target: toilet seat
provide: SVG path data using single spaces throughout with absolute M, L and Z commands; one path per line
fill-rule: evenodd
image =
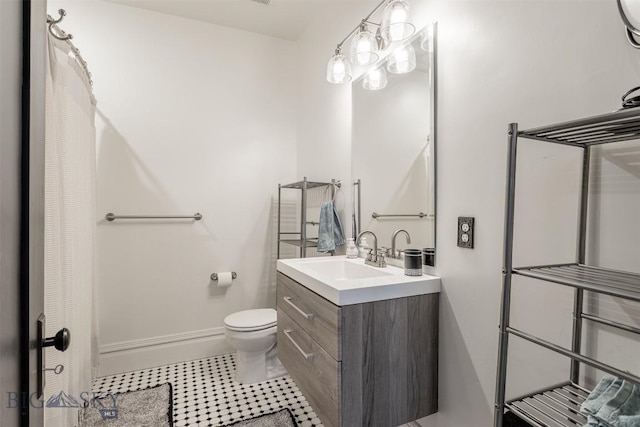
M 247 310 L 234 313 L 225 317 L 224 324 L 226 328 L 232 331 L 246 332 L 257 331 L 267 329 L 277 325 L 277 312 L 273 309 L 254 309 L 252 310 Z

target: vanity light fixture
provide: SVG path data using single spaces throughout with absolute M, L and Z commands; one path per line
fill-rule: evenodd
M 342 53 L 341 46 L 338 45 L 334 54 L 329 61 L 327 67 L 327 74 L 326 78 L 329 83 L 340 84 L 349 82 L 352 78 L 351 71 L 351 67 L 349 62 Z
M 374 91 L 384 89 L 387 85 L 387 76 L 385 68 L 381 66 L 372 69 L 365 74 L 363 81 L 363 88 L 367 90 Z
M 351 42 L 350 55 L 351 61 L 358 65 L 365 66 L 373 64 L 379 59 L 378 50 L 378 41 L 373 33 L 368 30 L 366 22 L 362 21 L 360 28 L 358 32 Z
M 337 44 L 335 52 L 328 62 L 326 80 L 331 83 L 342 84 L 351 81 L 351 61 L 354 65 L 363 66 L 374 64 L 380 57 L 380 50 L 384 48 L 387 43 L 404 40 L 412 36 L 416 30 L 412 22 L 408 0 L 382 0 L 341 42 Z M 374 14 L 384 7 L 381 24 L 369 20 Z M 349 53 L 349 60 L 345 57 L 342 51 L 343 44 L 352 37 Z M 378 27 L 376 32 L 372 32 L 367 28 L 371 25 Z
M 409 3 L 405 0 L 392 0 L 387 5 L 384 10 L 382 22 L 380 30 L 382 38 L 388 41 L 400 41 L 405 40 L 410 37 L 415 33 L 415 27 L 411 21 L 411 15 L 409 9 Z
M 415 50 L 411 44 L 407 44 L 407 45 L 400 47 L 390 54 L 387 63 L 387 70 L 394 74 L 402 74 L 412 72 L 416 67 L 416 54 Z

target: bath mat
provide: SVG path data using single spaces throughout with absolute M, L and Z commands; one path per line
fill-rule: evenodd
M 227 427 L 296 427 L 295 419 L 289 409 L 282 409 L 282 410 L 252 418 L 247 420 L 243 420 L 226 426 Z
M 87 427 L 173 427 L 173 408 L 172 387 L 170 383 L 166 383 L 149 388 L 103 396 L 90 402 L 88 407 L 83 409 L 80 426 Z

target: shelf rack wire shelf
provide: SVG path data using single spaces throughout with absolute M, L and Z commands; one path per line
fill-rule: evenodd
M 586 424 L 587 418 L 580 413 L 580 406 L 585 400 L 589 393 L 589 391 L 578 385 L 570 382 L 560 384 L 519 397 L 508 402 L 505 405 L 510 411 L 531 423 L 537 427 L 571 427 L 582 426 Z
M 520 131 L 518 136 L 525 138 L 540 140 L 549 142 L 582 147 L 632 140 L 640 138 L 640 115 L 636 109 L 623 110 L 584 119 L 576 120 L 554 125 Z
M 640 303 L 640 274 L 586 265 L 587 221 L 590 159 L 592 146 L 640 139 L 640 107 L 528 130 L 518 131 L 518 123 L 512 123 L 508 130 L 509 149 L 505 212 L 505 224 L 503 266 L 503 276 L 494 426 L 503 427 L 504 410 L 509 410 L 535 427 L 572 427 L 584 425 L 587 420 L 580 412 L 580 406 L 589 394 L 589 390 L 579 385 L 580 363 L 585 364 L 633 382 L 640 383 L 640 377 L 581 354 L 582 321 L 586 320 L 603 324 L 640 335 L 640 328 L 620 323 L 584 312 L 584 291 L 608 295 Z M 537 266 L 513 267 L 513 251 L 517 150 L 518 138 L 523 138 L 576 147 L 583 149 L 582 180 L 579 209 L 578 240 L 576 262 Z M 512 278 L 514 274 L 574 288 L 573 321 L 571 349 L 564 348 L 543 339 L 509 326 Z M 571 359 L 569 381 L 510 400 L 505 399 L 507 372 L 508 346 L 510 336 L 515 336 L 541 346 Z
M 334 198 L 337 188 L 341 188 L 341 183 L 333 179 L 329 182 L 308 181 L 305 176 L 302 181 L 286 184 L 278 184 L 278 214 L 277 237 L 277 259 L 280 259 L 280 244 L 284 243 L 299 247 L 299 257 L 304 258 L 307 254 L 307 249 L 317 247 L 318 243 L 318 238 L 311 238 L 307 236 L 307 225 L 317 225 L 317 222 L 307 220 L 307 204 L 308 190 L 323 187 L 331 187 L 331 197 Z M 286 232 L 282 231 L 282 189 L 292 189 L 301 191 L 300 202 L 301 207 L 300 216 L 300 231 Z M 299 236 L 296 238 L 290 238 L 293 236 Z
M 560 284 L 590 291 L 640 302 L 640 274 L 631 273 L 573 263 L 569 264 L 564 264 L 550 265 L 535 267 L 528 267 L 514 268 L 512 273 L 520 275 Z

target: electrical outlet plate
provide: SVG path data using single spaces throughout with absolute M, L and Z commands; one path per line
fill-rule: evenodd
M 457 246 L 459 247 L 473 249 L 474 247 L 474 240 L 473 236 L 474 232 L 474 217 L 458 217 L 458 229 Z

